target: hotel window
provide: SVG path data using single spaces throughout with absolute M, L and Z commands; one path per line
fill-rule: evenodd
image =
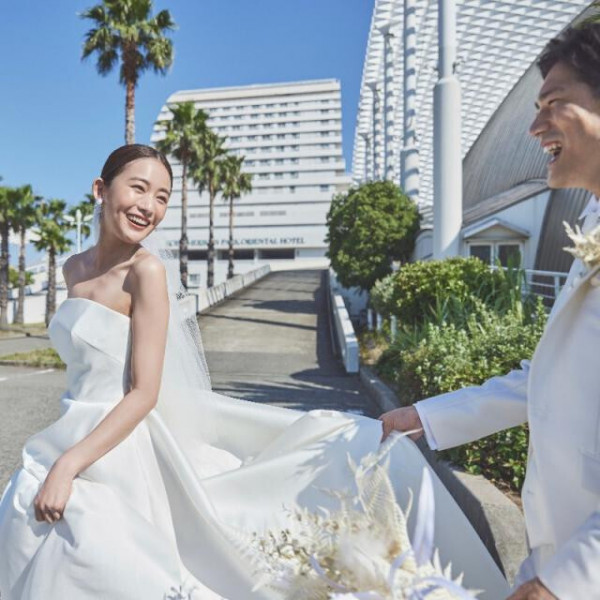
M 293 145 L 295 146 L 291 146 L 291 149 L 295 151 L 299 150 L 299 146 L 297 145 Z
M 321 157 L 320 161 L 323 163 L 328 163 L 330 160 L 330 158 L 328 157 Z
M 284 160 L 282 159 L 276 159 L 275 162 L 275 164 L 284 164 Z
M 264 140 L 269 140 L 273 137 L 272 136 L 267 134 L 268 135 L 263 135 L 262 138 Z
M 330 187 L 329 185 L 320 185 L 320 191 L 326 192 L 329 191 Z
M 271 112 L 267 113 L 266 112 L 264 116 L 268 118 L 273 117 L 273 113 Z
M 295 193 L 296 191 L 296 187 L 294 186 L 289 186 L 289 192 L 291 193 Z
M 298 178 L 299 175 L 298 172 L 290 172 L 290 177 L 293 178 Z
M 285 134 L 277 134 L 277 139 L 285 139 Z
M 276 147 L 277 151 L 283 151 L 285 150 L 285 146 L 278 146 Z
M 259 175 L 259 179 L 262 180 L 267 180 L 271 177 L 270 176 L 269 174 L 261 173 Z
M 281 173 L 276 173 L 275 175 L 275 179 L 281 179 L 283 178 L 283 174 Z
M 273 126 L 273 124 L 269 123 L 265 123 L 264 125 L 263 123 L 263 128 L 266 129 L 272 128 Z

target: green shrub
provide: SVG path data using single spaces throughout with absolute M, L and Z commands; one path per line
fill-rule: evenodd
M 439 261 L 417 262 L 403 265 L 398 271 L 377 282 L 371 290 L 371 303 L 376 311 L 385 316 L 395 315 L 400 323 L 413 325 L 432 320 L 437 322 L 454 320 L 466 312 L 475 310 L 474 301 L 478 299 L 502 313 L 521 303 L 521 290 L 524 273 L 521 269 L 493 270 L 477 258 L 465 258 L 458 257 Z
M 513 307 L 504 312 L 491 308 L 482 301 L 472 296 L 466 299 L 462 313 L 453 315 L 454 322 L 422 323 L 410 328 L 405 327 L 397 339 L 380 358 L 376 369 L 385 377 L 393 381 L 401 391 L 402 401 L 406 404 L 471 385 L 480 385 L 491 377 L 505 374 L 519 366 L 520 361 L 531 357 L 542 334 L 547 315 L 540 299 L 531 310 L 524 311 L 518 301 L 513 302 Z M 446 452 L 447 457 L 474 473 L 482 473 L 492 479 L 501 479 L 517 490 L 522 486 L 528 446 L 526 427 L 518 427 Z

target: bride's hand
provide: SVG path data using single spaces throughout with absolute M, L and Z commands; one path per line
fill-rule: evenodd
M 45 480 L 33 501 L 36 519 L 38 521 L 46 521 L 51 524 L 57 521 L 61 518 L 71 493 L 73 479 L 75 474 L 58 460 L 50 470 Z
M 414 406 L 408 406 L 395 409 L 383 414 L 378 419 L 382 421 L 383 432 L 381 441 L 383 442 L 390 434 L 392 431 L 396 430 L 401 432 L 421 429 L 421 431 L 410 435 L 411 439 L 416 440 L 423 435 L 422 428 L 422 423 L 418 413 Z

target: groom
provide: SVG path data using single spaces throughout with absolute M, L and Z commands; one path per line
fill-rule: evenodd
M 501 377 L 492 378 L 481 386 L 466 388 L 422 401 L 410 407 L 399 408 L 382 415 L 384 438 L 393 430 L 422 429 L 430 448 L 441 450 L 462 444 L 527 421 L 530 428 L 530 445 L 526 478 L 522 493 L 530 554 L 521 566 L 511 600 L 600 600 L 600 277 L 599 264 L 587 267 L 577 258 L 573 264 L 565 286 L 556 302 L 532 360 L 521 363 L 521 368 Z M 536 101 L 537 114 L 529 130 L 549 155 L 548 184 L 550 188 L 584 188 L 594 195 L 585 211 L 584 233 L 600 224 L 600 33 L 600 23 L 566 31 L 547 45 L 538 62 L 544 80 Z

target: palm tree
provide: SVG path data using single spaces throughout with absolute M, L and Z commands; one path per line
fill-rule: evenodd
M 27 230 L 35 225 L 37 204 L 40 199 L 34 195 L 31 185 L 27 185 L 10 190 L 9 198 L 12 202 L 15 212 L 13 226 L 14 231 L 19 235 L 18 283 L 18 293 L 17 310 L 12 323 L 24 324 L 24 318 L 25 291 L 26 281 L 26 263 L 25 254 L 27 238 L 26 237 Z
M 35 233 L 37 238 L 34 242 L 35 248 L 39 251 L 47 251 L 48 257 L 48 286 L 47 290 L 45 322 L 47 327 L 56 309 L 56 256 L 70 250 L 72 242 L 66 234 L 71 225 L 62 218 L 67 206 L 65 201 L 57 199 L 42 201 L 36 212 L 36 228 Z
M 234 200 L 241 197 L 245 193 L 249 193 L 252 189 L 252 175 L 248 173 L 243 173 L 241 169 L 244 161 L 244 156 L 239 157 L 231 155 L 225 159 L 224 179 L 222 195 L 224 200 L 229 201 L 229 235 L 228 258 L 228 266 L 227 279 L 234 277 L 234 255 L 233 232 L 234 204 Z
M 191 167 L 193 178 L 198 187 L 200 194 L 206 190 L 209 195 L 209 235 L 207 257 L 207 287 L 211 288 L 214 284 L 214 204 L 217 194 L 221 191 L 224 180 L 224 162 L 227 152 L 224 146 L 225 139 L 217 135 L 207 127 L 204 135 L 200 138 Z
M 196 109 L 193 102 L 181 103 L 170 109 L 173 118 L 165 122 L 165 138 L 157 142 L 157 148 L 165 154 L 170 154 L 178 160 L 182 167 L 181 216 L 181 234 L 179 248 L 180 274 L 182 284 L 187 290 L 188 280 L 188 252 L 187 219 L 188 206 L 187 189 L 188 171 L 197 150 L 198 142 L 206 133 L 208 114 L 200 109 Z
M 133 144 L 135 140 L 135 90 L 140 74 L 151 67 L 156 73 L 166 74 L 173 61 L 173 42 L 164 35 L 167 31 L 175 29 L 175 24 L 168 10 L 163 10 L 151 18 L 152 0 L 103 0 L 100 4 L 86 10 L 79 15 L 94 22 L 94 27 L 87 32 L 83 46 L 82 61 L 95 52 L 99 55 L 96 66 L 99 73 L 104 76 L 111 72 L 119 59 L 121 64 L 120 81 L 126 88 L 126 123 L 125 138 L 127 144 Z
M 0 329 L 8 329 L 8 293 L 9 271 L 9 239 L 10 231 L 13 226 L 15 215 L 14 208 L 10 198 L 10 188 L 4 186 L 0 186 Z

